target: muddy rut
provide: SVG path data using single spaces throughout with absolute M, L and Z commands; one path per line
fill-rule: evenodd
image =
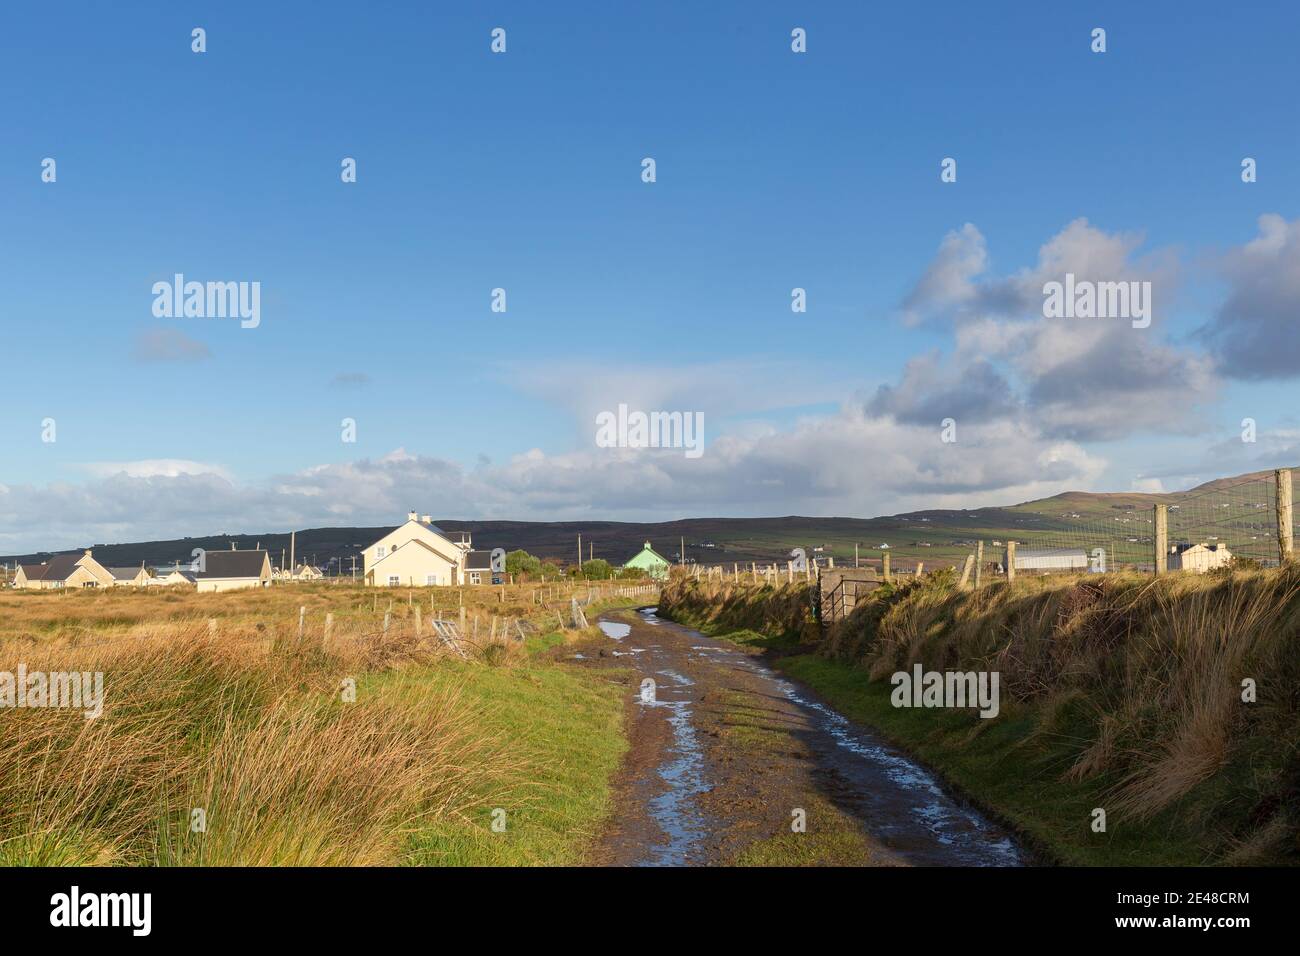
M 1025 857 L 1007 833 L 945 792 L 931 774 L 866 730 L 844 718 L 803 687 L 769 669 L 753 653 L 657 617 L 652 609 L 643 609 L 630 624 L 613 616 L 600 622 L 607 639 L 598 650 L 574 655 L 576 663 L 632 669 L 626 706 L 630 747 L 614 785 L 613 814 L 590 861 L 599 865 L 719 865 L 739 862 L 871 865 L 1020 865 Z

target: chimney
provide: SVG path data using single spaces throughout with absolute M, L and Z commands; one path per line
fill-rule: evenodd
M 431 524 L 432 520 L 431 515 L 421 515 L 422 522 L 426 524 Z

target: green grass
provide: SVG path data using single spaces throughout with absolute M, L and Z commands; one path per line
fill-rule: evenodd
M 385 690 L 417 694 L 442 684 L 459 685 L 462 695 L 481 708 L 484 732 L 523 755 L 506 776 L 478 790 L 461 813 L 411 835 L 403 860 L 410 865 L 574 865 L 582 862 L 609 809 L 609 784 L 626 746 L 622 731 L 622 688 L 611 681 L 610 671 L 588 673 L 544 662 L 497 668 L 447 662 L 429 668 L 377 676 L 374 681 L 391 685 Z M 505 832 L 492 832 L 493 810 L 505 810 Z
M 821 797 L 811 796 L 806 800 L 806 831 L 801 833 L 789 832 L 752 843 L 729 862 L 733 865 L 751 867 L 828 866 L 862 866 L 870 859 L 871 849 L 855 820 Z
M 1059 707 L 1053 709 L 1005 706 L 999 720 L 983 720 L 967 712 L 893 707 L 888 682 L 869 680 L 865 670 L 812 655 L 796 655 L 777 660 L 778 668 L 807 684 L 843 714 L 877 731 L 934 769 L 951 784 L 1028 838 L 1029 846 L 1050 861 L 1074 865 L 1197 865 L 1212 851 L 1203 828 L 1196 825 L 1192 806 L 1177 807 L 1141 825 L 1109 819 L 1106 834 L 1091 831 L 1092 809 L 1106 806 L 1105 792 L 1117 781 L 1104 775 L 1077 784 L 1060 778 L 1075 759 L 1090 724 L 1086 714 Z

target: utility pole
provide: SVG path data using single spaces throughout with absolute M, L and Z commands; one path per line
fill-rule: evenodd
M 682 536 L 680 540 L 679 550 L 679 564 L 684 565 L 685 563 L 685 559 L 684 536 Z
M 582 558 L 581 539 L 581 535 L 579 532 L 578 537 L 578 548 L 577 552 L 578 564 L 578 569 L 581 570 Z

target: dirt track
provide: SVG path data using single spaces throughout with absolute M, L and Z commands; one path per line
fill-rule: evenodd
M 642 612 L 630 624 L 613 615 L 601 621 L 610 639 L 574 657 L 579 664 L 633 668 L 637 678 L 628 682 L 627 716 L 630 748 L 615 782 L 613 815 L 591 862 L 606 865 L 713 865 L 737 862 L 873 865 L 1017 865 L 1023 859 L 1008 834 L 950 798 L 926 771 L 820 702 L 810 691 L 773 672 L 745 650 Z M 803 815 L 804 833 L 791 827 Z

